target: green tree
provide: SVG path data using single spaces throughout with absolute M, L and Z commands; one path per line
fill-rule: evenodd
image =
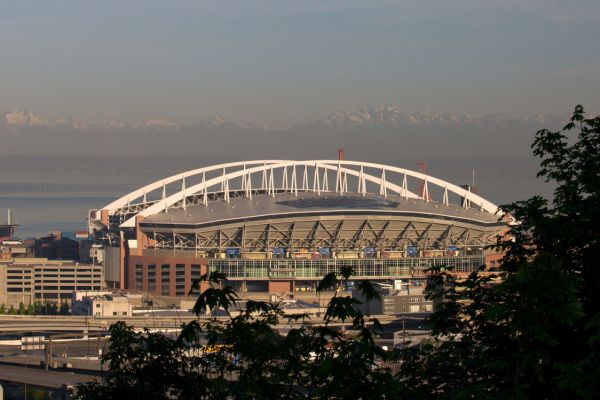
M 225 276 L 215 271 L 200 278 L 211 286 L 199 296 L 194 308 L 196 314 L 201 315 L 207 309 L 224 309 L 229 316 L 225 322 L 213 318 L 203 323 L 200 319 L 183 326 L 179 339 L 173 340 L 163 335 L 146 332 L 138 333 L 122 322 L 112 325 L 109 351 L 102 358 L 112 372 L 100 383 L 93 383 L 79 387 L 77 396 L 82 399 L 143 398 L 165 399 L 170 398 L 226 399 L 237 398 L 395 398 L 399 390 L 390 371 L 376 362 L 390 359 L 393 353 L 383 351 L 373 340 L 380 326 L 377 320 L 371 320 L 356 309 L 357 300 L 347 297 L 334 297 L 329 304 L 321 325 L 304 326 L 300 324 L 283 337 L 273 328 L 281 321 L 306 320 L 306 315 L 286 315 L 276 304 L 248 301 L 238 316 L 228 314 L 238 298 L 230 287 L 220 288 Z M 331 290 L 353 273 L 350 269 L 343 269 L 337 274 L 331 273 L 323 279 L 318 290 Z M 358 286 L 368 299 L 378 295 L 367 281 Z M 344 333 L 332 325 L 345 320 L 351 324 L 351 333 Z M 195 281 L 192 291 L 199 286 Z
M 70 309 L 69 305 L 67 301 L 63 301 L 61 304 L 60 309 L 59 311 L 60 315 L 70 315 Z
M 401 356 L 404 367 L 399 380 L 413 388 L 416 398 L 595 398 L 600 391 L 598 377 L 600 373 L 600 265 L 600 142 L 600 118 L 585 119 L 583 107 L 577 106 L 569 123 L 560 131 L 540 130 L 532 146 L 535 155 L 540 158 L 542 168 L 538 175 L 556 186 L 552 203 L 540 196 L 501 207 L 514 219 L 508 238 L 499 239 L 498 247 L 506 252 L 503 261 L 504 272 L 497 281 L 480 273 L 474 273 L 462 283 L 442 269 L 434 272 L 429 288 L 432 297 L 443 301 L 438 311 L 429 318 L 435 340 L 421 349 L 406 349 Z M 569 138 L 568 134 L 575 130 L 579 133 L 576 138 Z
M 5 314 L 5 306 L 3 302 L 1 305 L 0 303 L 0 314 Z
M 24 303 L 22 302 L 19 303 L 18 315 L 25 315 L 26 310 L 25 307 Z
M 8 314 L 11 315 L 15 315 L 16 313 L 16 311 L 14 307 L 12 306 L 14 305 L 11 305 L 8 311 Z
M 34 308 L 33 304 L 29 303 L 28 307 L 27 308 L 27 315 L 34 315 Z

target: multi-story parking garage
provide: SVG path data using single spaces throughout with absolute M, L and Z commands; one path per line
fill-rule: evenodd
M 313 290 L 321 277 L 343 265 L 354 266 L 355 278 L 382 281 L 423 279 L 431 266 L 447 266 L 459 273 L 469 272 L 499 257 L 489 247 L 506 228 L 497 206 L 469 190 L 425 174 L 388 165 L 343 160 L 260 160 L 215 165 L 186 172 L 156 181 L 122 197 L 101 209 L 89 212 L 90 229 L 106 241 L 119 246 L 118 280 L 121 287 L 172 296 L 184 295 L 189 291 L 192 280 L 205 271 L 216 270 L 224 272 L 233 286 L 240 291 L 257 292 L 296 293 Z

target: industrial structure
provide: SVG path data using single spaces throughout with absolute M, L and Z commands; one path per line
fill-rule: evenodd
M 265 292 L 286 294 L 291 297 L 298 293 L 314 291 L 317 283 L 327 272 L 338 271 L 341 266 L 353 266 L 355 273 L 352 279 L 367 279 L 384 283 L 399 279 L 407 281 L 427 279 L 427 269 L 436 266 L 451 267 L 457 273 L 468 273 L 500 257 L 488 248 L 507 229 L 497 206 L 469 190 L 426 174 L 389 165 L 343 160 L 263 160 L 225 163 L 192 170 L 159 180 L 138 189 L 89 214 L 89 229 L 104 245 L 105 279 L 119 288 L 143 290 L 157 295 L 181 296 L 189 292 L 192 280 L 207 271 L 219 270 L 226 274 L 230 285 L 242 293 Z
M 19 225 L 13 222 L 12 214 L 12 210 L 8 208 L 7 213 L 7 220 L 5 224 L 0 224 L 0 240 L 12 238 L 16 229 Z

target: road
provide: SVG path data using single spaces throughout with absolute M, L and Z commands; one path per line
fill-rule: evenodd
M 56 389 L 64 388 L 69 385 L 74 386 L 75 384 L 90 382 L 99 378 L 97 376 L 63 371 L 45 371 L 44 369 L 9 365 L 0 365 L 0 381 L 4 381 L 32 385 L 45 388 Z
M 44 351 L 22 352 L 17 344 L 0 346 L 0 381 L 23 383 L 49 389 L 65 390 L 65 385 L 70 386 L 99 379 L 102 367 L 98 357 L 100 348 L 105 354 L 108 338 L 91 337 L 86 339 L 68 340 L 52 339 L 52 361 L 58 369 L 51 368 L 47 371 L 39 366 L 44 359 Z M 37 327 L 39 333 L 52 331 L 56 332 L 56 328 L 61 326 L 67 330 L 78 331 L 81 338 L 82 328 L 89 326 L 85 324 L 85 320 L 68 317 L 57 319 L 47 319 L 37 320 L 16 318 L 0 320 L 0 334 L 14 336 L 18 330 L 14 324 L 21 327 L 21 332 L 31 334 L 30 328 Z M 423 326 L 423 320 L 426 314 L 407 315 L 401 316 L 379 316 L 384 327 L 383 336 L 376 341 L 382 345 L 392 345 L 394 332 L 403 330 L 403 325 L 407 332 L 426 332 Z M 128 323 L 133 323 L 139 327 L 148 326 L 156 328 L 178 328 L 183 319 L 171 317 L 139 317 L 128 318 Z M 97 320 L 93 323 L 98 328 L 102 325 L 109 325 L 115 321 L 107 320 Z M 278 328 L 284 331 L 297 326 L 296 324 L 281 324 Z M 61 368 L 67 363 L 71 364 L 69 368 Z

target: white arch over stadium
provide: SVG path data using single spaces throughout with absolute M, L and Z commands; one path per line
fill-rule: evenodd
M 161 189 L 166 185 L 194 176 L 218 170 L 222 170 L 227 168 L 231 168 L 256 165 L 269 165 L 279 163 L 286 160 L 262 160 L 258 161 L 247 161 L 224 163 L 196 169 L 180 173 L 154 182 L 125 195 L 102 208 L 111 211 L 126 206 L 131 201 L 141 197 L 157 189 Z
M 441 202 L 449 206 L 449 192 L 464 199 L 462 206 L 468 208 L 472 205 L 484 211 L 494 214 L 498 211 L 498 207 L 485 199 L 461 187 L 423 173 L 388 165 L 366 162 L 339 160 L 306 160 L 302 161 L 284 160 L 255 160 L 220 164 L 185 172 L 154 182 L 124 196 L 103 208 L 111 213 L 130 204 L 130 200 L 134 200 L 143 196 L 142 204 L 146 204 L 146 194 L 163 187 L 163 197 L 136 214 L 144 217 L 166 210 L 181 202 L 185 209 L 185 200 L 188 196 L 203 195 L 204 199 L 203 204 L 207 204 L 207 193 L 223 193 L 225 201 L 229 201 L 229 181 L 241 177 L 243 191 L 251 198 L 253 189 L 251 179 L 253 174 L 262 173 L 262 184 L 260 188 L 273 195 L 277 190 L 285 190 L 296 194 L 300 191 L 320 192 L 330 192 L 327 180 L 328 171 L 336 172 L 335 192 L 340 193 L 348 192 L 347 176 L 358 177 L 356 193 L 366 194 L 366 182 L 371 182 L 378 186 L 380 195 L 387 196 L 388 192 L 397 194 L 406 198 L 415 198 L 430 201 L 429 185 L 439 186 L 443 192 Z M 420 180 L 423 190 L 420 196 L 408 189 L 407 178 Z M 166 197 L 164 186 L 178 181 L 182 181 L 182 189 L 176 193 Z M 198 175 L 202 176 L 202 182 L 186 188 L 186 179 Z M 274 173 L 277 169 L 282 171 L 282 184 L 277 188 L 274 182 Z M 135 227 L 135 215 L 124 222 L 121 227 Z M 205 180 L 206 173 L 222 170 L 222 175 Z M 399 175 L 401 185 L 389 181 L 388 177 L 393 174 Z M 380 177 L 365 173 L 364 168 L 375 169 Z M 307 175 L 309 167 L 313 169 L 312 188 Z M 227 173 L 226 168 L 243 168 Z M 209 191 L 213 186 L 220 186 L 219 190 Z M 292 172 L 289 177 L 290 168 Z

